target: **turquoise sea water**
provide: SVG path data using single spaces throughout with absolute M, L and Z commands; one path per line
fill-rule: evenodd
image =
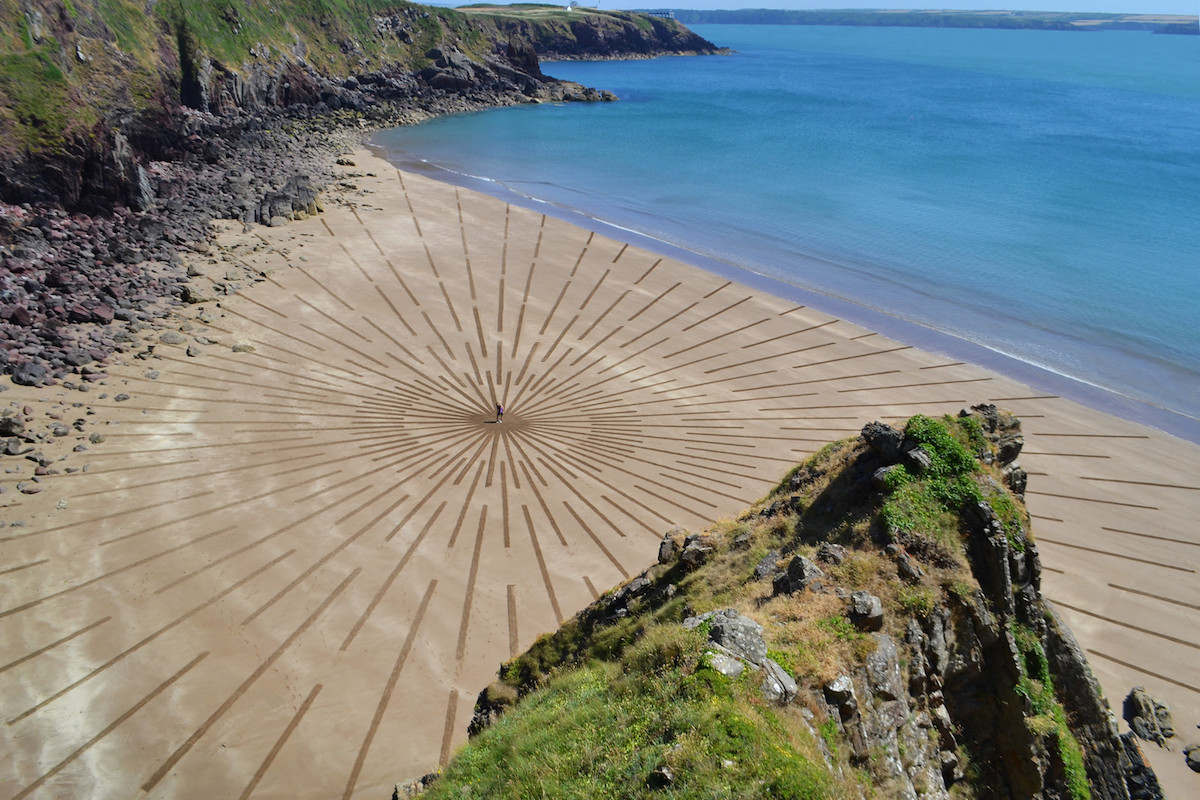
M 453 117 L 383 133 L 376 140 L 398 164 L 486 179 L 495 192 L 514 192 L 534 206 L 545 203 L 655 237 L 705 256 L 964 339 L 1029 364 L 1112 391 L 1115 404 L 1130 414 L 1128 398 L 1179 414 L 1187 429 L 1200 415 L 1200 39 L 1127 33 L 737 26 L 694 26 L 699 34 L 737 51 L 733 56 L 544 65 L 549 74 L 617 92 L 623 100 L 610 104 L 521 107 Z

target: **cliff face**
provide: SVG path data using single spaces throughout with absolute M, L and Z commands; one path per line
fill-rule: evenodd
M 160 0 L 146 4 L 130 0 L 15 0 L 0 7 L 0 200 L 56 203 L 85 210 L 123 204 L 139 210 L 153 200 L 144 165 L 149 161 L 207 157 L 195 137 L 233 136 L 254 123 L 252 117 L 296 110 L 357 114 L 381 124 L 440 113 L 546 99 L 613 99 L 607 95 L 549 79 L 539 68 L 538 53 L 625 57 L 665 52 L 706 52 L 712 48 L 675 23 L 634 14 L 580 15 L 569 25 L 511 15 L 467 14 L 394 0 L 277 0 L 272 3 L 231 4 L 214 0 Z
M 629 12 L 582 7 L 569 12 L 558 6 L 508 6 L 474 5 L 457 9 L 471 18 L 491 26 L 499 37 L 517 39 L 531 44 L 542 59 L 555 60 L 653 57 L 665 55 L 708 55 L 727 52 L 694 33 L 674 19 Z
M 879 422 L 866 427 L 861 438 L 834 444 L 788 475 L 778 489 L 736 521 L 702 533 L 668 532 L 657 565 L 607 595 L 500 670 L 500 679 L 479 696 L 470 744 L 434 784 L 434 797 L 485 796 L 490 782 L 519 797 L 526 763 L 508 763 L 530 747 L 525 738 L 560 722 L 570 729 L 571 697 L 599 684 L 588 703 L 628 703 L 644 681 L 650 721 L 627 712 L 604 753 L 565 736 L 564 756 L 539 756 L 538 780 L 558 780 L 564 771 L 602 782 L 593 765 L 602 760 L 625 777 L 620 790 L 596 795 L 637 797 L 670 786 L 680 796 L 703 796 L 706 779 L 745 789 L 739 796 L 839 797 L 1125 798 L 1143 796 L 1146 775 L 1136 746 L 1117 737 L 1114 719 L 1074 638 L 1041 597 L 1039 557 L 1021 498 L 1027 477 L 1016 461 L 1022 442 L 1018 420 L 985 405 L 954 419 L 912 418 L 902 432 Z M 557 716 L 536 717 L 548 705 Z

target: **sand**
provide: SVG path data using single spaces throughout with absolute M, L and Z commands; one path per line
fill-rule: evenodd
M 193 285 L 214 299 L 185 310 L 190 347 L 157 343 L 151 359 L 127 358 L 88 392 L 12 387 L 0 402 L 87 420 L 106 440 L 94 445 L 74 432 L 42 450 L 78 472 L 44 476 L 39 494 L 21 494 L 33 463 L 3 477 L 0 541 L 0 796 L 121 798 L 388 797 L 394 782 L 433 770 L 464 742 L 474 700 L 500 664 L 607 589 L 651 564 L 664 531 L 735 515 L 770 489 L 788 466 L 872 420 L 947 413 L 988 400 L 1023 418 L 1034 530 L 1046 568 L 1044 589 L 1074 630 L 1111 702 L 1139 684 L 1171 703 L 1183 738 L 1192 742 L 1200 715 L 1198 648 L 1200 447 L 739 285 L 710 273 L 496 199 L 398 171 L 363 151 L 324 214 L 279 228 L 228 231 Z M 1196 783 L 1180 755 L 1146 746 L 1173 796 Z M 226 269 L 250 267 L 263 279 L 226 295 Z

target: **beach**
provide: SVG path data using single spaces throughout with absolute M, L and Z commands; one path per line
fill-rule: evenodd
M 41 449 L 50 467 L 33 482 L 34 461 L 4 476 L 0 691 L 5 716 L 0 792 L 13 798 L 70 796 L 86 786 L 91 797 L 387 797 L 396 782 L 436 770 L 465 740 L 474 700 L 501 664 L 604 592 L 653 563 L 662 534 L 677 525 L 694 531 L 736 515 L 771 489 L 790 466 L 875 419 L 899 425 L 912 414 L 942 415 L 986 401 L 1021 417 L 1033 533 L 1044 565 L 1043 591 L 1075 633 L 1118 717 L 1122 698 L 1136 684 L 1170 703 L 1182 741 L 1194 741 L 1200 706 L 1197 674 L 1200 446 L 697 268 L 686 262 L 477 192 L 402 171 L 364 150 L 352 155 L 321 214 L 277 228 L 229 226 L 214 249 L 193 263 L 195 302 L 167 327 L 138 334 L 151 349 L 120 357 L 88 391 L 11 386 L 0 399 L 31 427 L 86 420 Z M 1171 797 L 1195 785 L 1181 753 L 1143 747 Z

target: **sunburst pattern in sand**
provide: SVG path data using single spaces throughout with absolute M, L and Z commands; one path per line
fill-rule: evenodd
M 286 229 L 260 232 L 275 248 L 240 256 L 260 267 L 292 262 L 247 293 L 207 304 L 193 334 L 219 341 L 194 359 L 167 345 L 122 372 L 131 400 L 94 402 L 113 420 L 88 472 L 51 477 L 46 497 L 69 507 L 0 537 L 8 567 L 0 620 L 6 747 L 3 788 L 14 797 L 54 797 L 86 783 L 95 797 L 384 797 L 396 779 L 435 768 L 463 738 L 475 695 L 505 658 L 652 559 L 661 533 L 675 523 L 695 528 L 749 505 L 803 455 L 876 419 L 949 412 L 987 398 L 1018 408 L 1036 432 L 1050 399 L 966 365 L 898 345 L 860 328 L 503 202 L 393 172 L 375 184 L 390 210 L 359 204 Z M 1050 515 L 1044 555 L 1055 570 L 1054 537 Z M 1031 460 L 1085 457 L 1056 449 Z

